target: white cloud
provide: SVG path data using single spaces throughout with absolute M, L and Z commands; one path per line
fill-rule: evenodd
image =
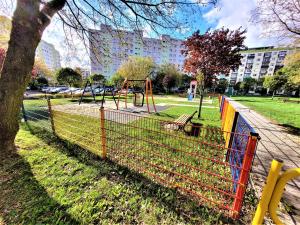
M 270 45 L 274 45 L 278 44 L 275 39 L 267 38 L 262 36 L 262 28 L 260 25 L 251 23 L 250 18 L 251 20 L 251 11 L 255 8 L 256 4 L 256 0 L 220 0 L 217 6 L 205 14 L 204 13 L 204 18 L 210 23 L 217 23 L 215 28 L 219 28 L 223 27 L 232 29 L 236 29 L 240 27 L 247 30 L 246 38 L 245 43 L 248 47 L 256 47 Z
M 72 41 L 71 45 L 68 45 L 66 38 L 61 21 L 55 18 L 53 18 L 51 23 L 46 29 L 43 34 L 42 39 L 54 45 L 54 46 L 59 52 L 61 56 L 61 63 L 63 67 L 85 67 L 85 68 L 89 67 L 89 58 L 88 53 L 82 40 L 77 37 L 77 36 L 73 34 L 71 39 L 70 37 L 70 33 L 67 34 L 68 36 Z

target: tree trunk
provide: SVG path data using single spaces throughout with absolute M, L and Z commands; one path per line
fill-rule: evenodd
M 6 55 L 1 72 L 0 81 L 0 155 L 10 154 L 15 152 L 14 140 L 19 128 L 19 117 L 23 96 L 31 77 L 31 72 L 34 62 L 36 49 L 45 28 L 50 24 L 50 20 L 53 15 L 64 6 L 65 1 L 59 0 L 54 0 L 44 5 L 40 11 L 40 1 L 32 0 L 18 0 L 12 21 L 12 27 Z
M 204 87 L 203 86 L 199 88 L 200 92 L 200 99 L 199 106 L 198 115 L 198 119 L 202 118 L 201 117 L 201 114 L 203 101 Z
M 272 100 L 273 100 L 275 93 L 275 89 L 272 94 Z

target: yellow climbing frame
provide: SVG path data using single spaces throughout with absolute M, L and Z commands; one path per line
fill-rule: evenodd
M 268 175 L 267 180 L 262 193 L 261 198 L 257 207 L 252 223 L 252 225 L 259 225 L 263 224 L 263 220 L 265 215 L 268 210 L 271 218 L 275 224 L 285 224 L 277 217 L 277 208 L 287 182 L 299 176 L 300 176 L 300 168 L 290 169 L 280 174 L 281 169 L 283 165 L 283 161 L 274 159 L 272 162 L 270 170 Z

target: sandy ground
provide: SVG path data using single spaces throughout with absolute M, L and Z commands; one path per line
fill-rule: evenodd
M 101 104 L 89 103 L 82 103 L 80 106 L 78 103 L 72 104 L 56 105 L 52 106 L 52 110 L 60 111 L 72 114 L 85 115 L 87 115 L 93 117 L 100 118 L 100 111 Z M 105 117 L 107 120 L 111 120 L 120 123 L 127 123 L 135 120 L 139 118 L 140 117 L 134 116 L 130 116 L 129 113 L 126 117 L 124 116 L 119 116 L 121 115 L 113 112 L 117 112 L 116 107 L 114 101 L 106 101 L 104 105 L 104 108 L 108 111 L 105 111 Z M 125 113 L 127 112 L 136 113 L 136 115 L 145 116 L 149 116 L 148 110 L 146 104 L 142 107 L 134 107 L 132 103 L 128 103 L 126 109 L 124 102 L 120 103 L 120 110 L 118 110 Z M 156 105 L 156 108 L 157 112 L 163 111 L 164 110 L 168 108 L 168 106 L 164 106 Z M 151 113 L 154 113 L 154 109 L 152 105 L 150 105 L 149 108 Z

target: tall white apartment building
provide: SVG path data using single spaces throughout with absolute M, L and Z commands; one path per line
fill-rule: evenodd
M 115 73 L 121 64 L 128 59 L 129 56 L 136 56 L 151 57 L 157 65 L 167 63 L 171 63 L 176 65 L 180 69 L 183 67 L 184 57 L 181 53 L 182 47 L 182 40 L 172 38 L 168 35 L 162 35 L 159 39 L 153 38 L 143 37 L 143 31 L 139 30 L 134 30 L 133 32 L 113 29 L 111 26 L 101 24 L 100 30 L 90 30 L 89 35 L 90 49 L 91 47 L 90 56 L 91 74 L 96 73 L 102 74 L 108 78 Z
M 274 75 L 275 71 L 283 67 L 283 62 L 286 56 L 287 55 L 293 53 L 298 49 L 292 48 L 275 48 L 272 46 L 268 46 L 270 47 L 250 48 L 241 52 L 242 56 L 241 64 L 238 69 L 230 71 L 229 78 L 230 84 L 232 85 L 238 82 L 242 82 L 244 78 L 251 77 L 255 79 L 258 79 L 266 76 L 270 76 Z
M 36 53 L 36 57 L 41 58 L 45 63 L 49 69 L 54 70 L 61 68 L 60 57 L 60 56 L 59 52 L 55 49 L 53 45 L 45 41 L 41 40 L 37 48 Z

